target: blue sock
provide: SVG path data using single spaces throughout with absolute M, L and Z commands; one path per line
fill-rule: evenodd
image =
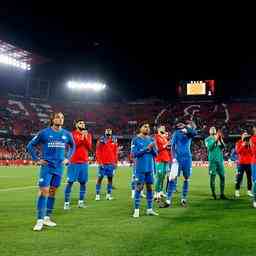
M 107 193 L 110 194 L 112 193 L 112 184 L 107 184 Z
M 55 197 L 48 197 L 47 203 L 47 207 L 46 216 L 50 216 L 52 213 L 54 205 L 55 199 Z
M 70 202 L 70 195 L 73 183 L 74 182 L 68 182 L 65 188 L 64 195 L 65 193 L 65 202 Z
M 141 191 L 135 190 L 134 204 L 135 208 L 135 209 L 139 209 L 140 207 L 141 195 Z
M 96 193 L 97 195 L 100 194 L 101 184 L 96 184 Z
M 80 183 L 80 195 L 79 200 L 82 200 L 80 201 L 84 200 L 85 195 L 86 191 L 86 184 L 84 183 Z
M 148 209 L 152 209 L 153 201 L 153 191 L 147 191 L 147 207 Z
M 167 200 L 171 200 L 170 201 L 172 200 L 173 192 L 175 191 L 176 187 L 176 181 L 174 180 L 170 180 L 168 186 L 167 196 Z
M 182 199 L 186 199 L 188 193 L 189 187 L 189 180 L 184 180 L 183 186 Z
M 45 215 L 46 207 L 46 203 L 47 197 L 42 195 L 41 194 L 38 198 L 37 203 L 37 218 L 39 219 L 43 219 Z
M 136 186 L 135 179 L 132 179 L 131 185 L 131 189 L 134 190 L 136 189 Z

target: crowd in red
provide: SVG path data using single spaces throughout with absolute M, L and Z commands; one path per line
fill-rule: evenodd
M 96 102 L 92 103 L 70 102 L 69 103 L 56 101 L 52 102 L 45 102 L 38 100 L 29 100 L 22 98 L 0 98 L 0 137 L 11 138 L 22 136 L 24 138 L 20 142 L 16 139 L 13 141 L 7 139 L 0 141 L 0 159 L 11 160 L 30 160 L 29 156 L 26 152 L 25 147 L 27 140 L 43 127 L 47 126 L 50 114 L 54 111 L 60 111 L 64 113 L 65 117 L 65 125 L 67 129 L 72 129 L 73 119 L 82 118 L 86 121 L 90 131 L 92 132 L 95 138 L 103 133 L 105 128 L 112 128 L 115 135 L 123 136 L 128 139 L 122 141 L 122 148 L 121 153 L 125 158 L 128 150 L 129 152 L 129 140 L 135 133 L 138 122 L 147 120 L 150 124 L 159 123 L 166 123 L 170 132 L 172 128 L 172 125 L 178 117 L 184 116 L 193 117 L 201 131 L 202 138 L 207 135 L 209 127 L 213 125 L 221 127 L 224 134 L 238 134 L 249 125 L 256 120 L 256 108 L 255 104 L 247 102 L 231 102 L 227 104 L 210 102 L 196 103 L 187 103 L 178 102 L 170 104 L 159 100 L 153 100 L 121 103 L 111 103 L 101 104 Z M 206 160 L 206 151 L 202 139 L 193 143 L 194 156 L 195 160 Z

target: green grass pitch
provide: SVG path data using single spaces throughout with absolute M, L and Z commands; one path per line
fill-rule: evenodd
M 58 192 L 53 219 L 58 223 L 56 228 L 46 228 L 41 232 L 33 232 L 32 228 L 35 223 L 35 207 L 37 191 L 36 185 L 38 169 L 34 167 L 24 167 L 20 168 L 0 167 L 0 256 L 26 255 L 30 256 L 39 255 L 69 256 L 104 255 L 113 256 L 118 255 L 122 256 L 129 255 L 161 255 L 204 256 L 208 255 L 215 256 L 255 255 L 256 249 L 255 237 L 256 217 L 256 209 L 252 209 L 250 200 L 245 193 L 246 189 L 243 185 L 241 199 L 237 200 L 233 199 L 234 187 L 234 173 L 233 169 L 227 169 L 226 195 L 233 200 L 225 201 L 211 199 L 209 191 L 207 170 L 203 168 L 193 168 L 189 197 L 189 207 L 185 209 L 178 205 L 180 193 L 175 193 L 173 208 L 167 209 L 155 209 L 161 214 L 157 217 L 145 217 L 145 199 L 143 199 L 140 219 L 132 219 L 132 202 L 130 198 L 130 180 L 131 172 L 129 168 L 119 168 L 114 182 L 117 189 L 113 191 L 114 201 L 106 201 L 104 196 L 100 202 L 94 201 L 95 191 L 95 168 L 90 168 L 90 176 L 88 192 L 88 207 L 84 209 L 77 209 L 78 184 L 74 187 L 72 195 L 72 209 L 68 211 L 63 211 L 63 198 L 64 182 Z M 105 186 L 101 191 L 105 193 Z M 181 191 L 181 183 L 178 190 Z

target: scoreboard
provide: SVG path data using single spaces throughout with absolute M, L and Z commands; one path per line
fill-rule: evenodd
M 208 97 L 215 96 L 215 89 L 216 81 L 214 80 L 182 80 L 178 82 L 177 87 L 177 92 L 179 97 L 187 97 L 203 96 Z

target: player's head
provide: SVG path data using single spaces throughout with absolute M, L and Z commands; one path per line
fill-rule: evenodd
M 74 121 L 74 125 L 75 129 L 80 130 L 78 131 L 82 131 L 86 130 L 86 125 L 84 120 L 80 119 Z
M 150 127 L 149 123 L 145 122 L 144 122 L 140 124 L 139 129 L 140 133 L 144 135 L 149 135 L 150 133 Z
M 158 130 L 158 133 L 164 135 L 166 133 L 166 129 L 164 125 L 160 125 L 157 130 Z
M 250 137 L 250 136 L 245 130 L 241 135 L 241 139 L 244 141 L 249 141 Z
M 59 127 L 63 126 L 64 122 L 64 116 L 62 112 L 55 112 L 51 114 L 50 119 L 50 124 L 51 128 L 52 126 Z
M 111 137 L 112 135 L 112 129 L 111 128 L 107 128 L 105 131 L 105 135 L 108 137 Z
M 217 134 L 217 130 L 216 127 L 211 127 L 209 130 L 209 134 L 212 135 L 216 135 Z
M 186 124 L 186 118 L 184 117 L 180 117 L 182 118 L 178 118 L 175 123 L 175 129 L 181 129 L 185 128 Z

